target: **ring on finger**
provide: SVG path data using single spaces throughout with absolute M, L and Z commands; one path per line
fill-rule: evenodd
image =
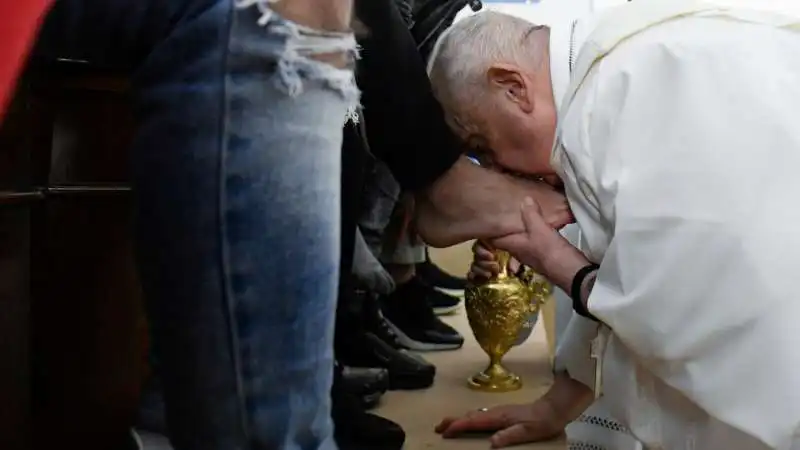
M 483 407 L 482 408 L 478 408 L 477 411 L 480 412 L 485 412 L 489 411 L 489 408 Z

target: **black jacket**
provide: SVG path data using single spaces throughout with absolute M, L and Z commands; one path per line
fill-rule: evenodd
M 368 28 L 367 34 L 359 39 L 361 57 L 357 65 L 357 82 L 362 91 L 363 121 L 359 126 L 349 124 L 345 126 L 342 153 L 342 182 L 341 289 L 346 292 L 350 280 L 356 225 L 360 213 L 365 174 L 372 162 L 368 150 L 387 165 L 404 190 L 413 191 L 427 187 L 449 169 L 460 155 L 458 142 L 445 123 L 441 107 L 433 96 L 422 57 L 409 30 L 410 16 L 403 17 L 395 2 L 407 2 L 407 0 L 355 0 L 357 18 Z
M 445 123 L 441 107 L 434 98 L 425 68 L 425 63 L 417 49 L 416 43 L 394 0 L 355 0 L 356 17 L 368 28 L 366 35 L 359 39 L 361 57 L 357 65 L 357 81 L 362 93 L 362 101 L 367 139 L 370 149 L 375 156 L 386 163 L 404 190 L 412 191 L 426 187 L 446 172 L 461 154 L 458 141 Z

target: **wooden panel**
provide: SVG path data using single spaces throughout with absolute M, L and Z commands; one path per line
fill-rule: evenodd
M 30 402 L 29 311 L 29 209 L 23 205 L 0 209 L 0 399 L 0 448 L 11 450 L 23 450 L 29 448 L 30 418 Z
M 29 325 L 30 273 L 29 266 L 30 244 L 30 203 L 0 202 L 0 400 L 0 448 L 12 450 L 26 450 L 30 448 L 30 382 Z M 30 193 L 32 172 L 29 148 L 32 136 L 24 89 L 11 104 L 0 129 L 0 192 L 13 192 Z
M 31 125 L 31 117 L 27 113 L 27 97 L 24 91 L 20 89 L 20 94 L 15 99 L 10 106 L 0 128 L 0 191 L 19 190 L 28 190 L 31 186 L 31 157 L 29 149 L 32 145 L 33 135 Z
M 134 125 L 128 106 L 128 98 L 122 94 L 113 92 L 74 90 L 61 90 L 57 94 L 57 102 L 61 105 L 55 117 L 52 152 L 50 163 L 49 183 L 53 185 L 91 183 L 100 183 L 122 185 L 127 184 L 129 180 L 128 150 L 133 137 Z
M 125 199 L 111 196 L 96 198 L 62 198 L 48 200 L 36 228 L 33 268 L 34 366 L 35 382 L 34 397 L 36 428 L 49 432 L 36 434 L 38 449 L 58 448 L 59 443 L 80 441 L 83 449 L 107 450 L 123 434 L 133 419 L 145 366 L 145 326 L 140 299 L 141 295 L 134 265 L 130 228 L 130 206 Z
M 49 450 L 77 441 L 84 450 L 106 450 L 118 448 L 133 420 L 146 364 L 146 327 L 134 259 L 130 197 L 125 193 L 88 193 L 78 195 L 50 195 L 32 207 L 30 230 L 31 248 L 32 398 L 34 449 Z M 35 126 L 29 147 L 31 177 L 35 186 L 112 184 L 125 185 L 128 178 L 128 148 L 133 129 L 127 97 L 113 89 L 91 89 L 94 79 L 75 76 L 56 78 L 54 73 L 44 72 L 49 78 L 33 78 L 28 110 L 29 119 Z

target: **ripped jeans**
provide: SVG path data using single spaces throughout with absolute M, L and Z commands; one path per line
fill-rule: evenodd
M 131 151 L 133 183 L 137 208 L 138 259 L 164 388 L 170 438 L 176 450 L 334 450 L 329 399 L 333 365 L 332 340 L 339 265 L 340 165 L 342 126 L 358 95 L 351 70 L 339 69 L 313 59 L 316 54 L 356 51 L 352 35 L 309 30 L 270 12 L 266 0 L 234 4 L 234 0 L 59 0 L 46 21 L 33 58 L 68 57 L 131 70 L 139 128 Z

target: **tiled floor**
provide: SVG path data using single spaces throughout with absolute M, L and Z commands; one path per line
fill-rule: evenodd
M 483 368 L 486 363 L 486 357 L 474 341 L 462 309 L 458 314 L 446 319 L 467 337 L 465 347 L 458 351 L 424 354 L 426 358 L 436 364 L 438 371 L 435 385 L 428 390 L 412 392 L 391 392 L 386 395 L 381 405 L 375 412 L 395 421 L 403 426 L 408 435 L 405 450 L 485 450 L 489 448 L 485 439 L 466 439 L 445 441 L 433 432 L 433 427 L 442 417 L 496 404 L 515 402 L 527 402 L 533 400 L 546 389 L 550 381 L 550 369 L 548 361 L 546 339 L 541 323 L 526 343 L 510 352 L 506 358 L 507 366 L 521 376 L 525 384 L 522 390 L 513 393 L 493 394 L 473 392 L 466 387 L 465 380 L 473 373 Z M 469 247 L 465 245 L 433 253 L 433 258 L 444 267 L 455 273 L 465 273 L 469 260 Z M 565 448 L 563 442 L 551 442 L 518 447 L 533 450 L 561 450 Z M 165 441 L 158 442 L 146 435 L 146 450 L 167 450 Z

